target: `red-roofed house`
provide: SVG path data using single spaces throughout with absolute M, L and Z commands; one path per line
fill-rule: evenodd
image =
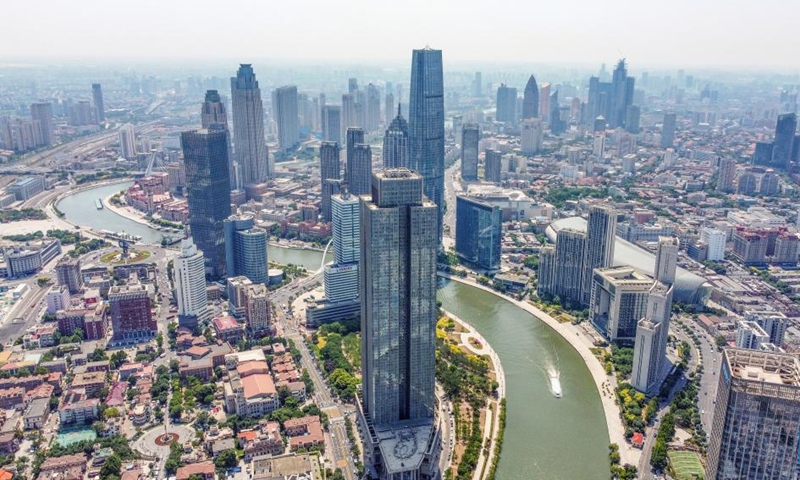
M 239 324 L 233 316 L 221 316 L 213 319 L 212 324 L 218 339 L 234 344 L 238 343 L 243 337 L 243 325 Z
M 292 451 L 302 448 L 306 448 L 321 444 L 325 441 L 319 416 L 305 416 L 307 417 L 296 418 L 285 421 L 284 426 L 287 436 L 289 436 L 290 447 Z
M 176 480 L 188 480 L 193 475 L 200 475 L 206 480 L 214 480 L 215 469 L 213 461 L 205 461 L 191 464 L 178 468 L 176 475 Z
M 644 443 L 644 437 L 642 433 L 638 432 L 637 432 L 632 435 L 631 441 L 632 445 L 636 448 L 642 448 Z

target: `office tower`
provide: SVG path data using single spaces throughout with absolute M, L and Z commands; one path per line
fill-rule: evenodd
M 53 111 L 52 104 L 47 102 L 38 102 L 30 105 L 30 110 L 32 119 L 34 122 L 38 122 L 41 135 L 41 145 L 46 146 L 51 146 L 55 141 L 53 121 Z
M 58 285 L 67 287 L 70 294 L 76 294 L 81 292 L 83 287 L 84 281 L 83 276 L 81 273 L 81 262 L 79 258 L 73 258 L 65 254 L 57 263 L 55 268 Z
M 719 157 L 717 165 L 717 184 L 716 189 L 721 192 L 730 193 L 734 191 L 734 183 L 736 178 L 737 166 L 736 160 L 732 158 L 725 158 Z
M 267 232 L 263 228 L 255 226 L 254 216 L 247 214 L 233 215 L 223 221 L 225 241 L 226 271 L 226 276 L 245 276 L 254 283 L 268 283 Z
M 589 306 L 591 293 L 591 287 L 593 280 L 593 269 L 611 267 L 614 257 L 615 236 L 617 215 L 615 210 L 611 207 L 603 205 L 595 205 L 590 208 L 587 227 L 586 248 L 586 255 L 583 268 L 581 294 L 582 298 L 581 303 Z
M 774 168 L 788 169 L 792 154 L 794 139 L 797 127 L 797 117 L 796 113 L 786 113 L 778 116 L 775 133 L 775 138 L 773 144 L 771 164 Z
M 656 280 L 651 288 L 647 298 L 646 315 L 638 322 L 635 337 L 634 351 L 631 378 L 631 384 L 634 388 L 647 395 L 654 395 L 658 393 L 662 378 L 666 372 L 665 367 L 667 362 L 666 353 L 666 348 L 669 332 L 669 319 L 672 306 L 673 286 Z
M 612 102 L 612 83 L 603 81 L 598 77 L 590 77 L 588 97 L 585 120 L 585 124 L 591 124 L 596 119 L 601 116 L 605 119 L 609 119 Z
M 612 95 L 610 115 L 607 118 L 611 128 L 624 127 L 628 108 L 633 102 L 634 84 L 634 78 L 627 75 L 627 70 L 625 60 L 620 59 L 613 73 L 611 87 Z
M 654 276 L 656 280 L 669 285 L 674 283 L 677 266 L 677 262 L 679 249 L 679 242 L 677 238 L 671 237 L 659 237 L 658 247 L 654 272 Z
M 358 297 L 358 287 L 359 283 L 358 264 L 360 260 L 360 217 L 359 198 L 345 191 L 332 197 L 332 231 L 334 251 L 334 262 L 326 266 L 324 271 L 326 299 L 331 302 L 338 302 L 352 300 Z
M 232 154 L 232 144 L 228 127 L 227 111 L 220 95 L 217 90 L 206 90 L 204 101 L 201 107 L 201 125 L 203 129 L 226 132 L 226 142 L 228 146 L 228 166 L 231 189 L 233 190 L 240 189 L 242 185 L 237 177 L 238 173 L 237 165 Z
M 365 436 L 365 458 L 372 468 L 379 469 L 380 478 L 438 478 L 439 435 L 434 422 L 435 343 L 436 305 L 436 258 L 439 245 L 437 226 L 439 219 L 438 207 L 423 196 L 423 176 L 406 169 L 387 169 L 373 174 L 371 200 L 361 199 L 361 266 L 360 273 L 362 350 L 362 389 L 361 418 L 363 431 L 372 432 Z M 398 451 L 394 432 L 400 429 L 415 438 L 421 448 L 411 456 L 405 451 Z
M 456 252 L 465 260 L 487 270 L 497 270 L 500 266 L 502 227 L 502 214 L 499 206 L 486 203 L 477 198 L 459 195 L 456 199 L 456 240 L 455 244 Z
M 636 336 L 637 324 L 646 314 L 648 296 L 653 285 L 653 279 L 647 275 L 629 266 L 598 268 L 593 271 L 592 284 L 590 290 L 589 319 L 595 329 L 610 341 L 625 340 L 634 340 Z M 566 276 L 565 281 L 570 282 L 570 277 Z
M 229 165 L 228 158 L 227 135 L 225 131 L 203 130 L 182 132 L 181 139 L 186 173 L 190 230 L 198 248 L 203 252 L 206 263 L 206 272 L 213 278 L 223 277 L 226 271 L 226 257 L 223 221 L 231 215 Z
M 198 323 L 207 319 L 210 313 L 207 305 L 208 300 L 205 277 L 205 262 L 203 253 L 199 251 L 190 237 L 182 240 L 180 254 L 174 259 L 175 291 L 178 307 L 178 325 L 194 328 Z
M 762 350 L 762 346 L 769 343 L 769 336 L 758 323 L 751 321 L 744 320 L 738 322 L 737 328 L 736 347 L 745 349 L 758 350 Z
M 120 155 L 127 160 L 136 160 L 136 147 L 134 126 L 128 123 L 120 127 L 118 135 L 120 150 Z
M 349 165 L 352 161 L 352 156 L 355 150 L 355 144 L 364 144 L 364 130 L 359 127 L 346 127 L 345 138 L 346 138 L 345 147 L 346 151 L 345 154 L 346 158 L 345 171 L 345 178 L 349 180 Z
M 392 115 L 394 111 L 394 95 L 390 92 L 385 95 L 384 110 L 384 125 L 389 126 L 393 119 Z M 399 116 L 399 110 L 398 113 Z
M 474 78 L 472 84 L 473 96 L 478 97 L 482 97 L 482 76 L 481 72 L 475 72 Z
M 500 183 L 502 182 L 502 155 L 499 151 L 491 149 L 485 149 L 485 158 L 484 179 L 489 182 Z
M 544 122 L 549 122 L 550 116 L 550 106 L 551 84 L 546 82 L 542 84 L 539 95 L 540 101 L 539 111 L 540 117 Z
M 409 127 L 410 138 L 409 159 L 409 168 L 424 177 L 425 196 L 439 208 L 438 237 L 441 244 L 443 222 L 444 192 L 444 116 L 442 58 L 442 51 L 426 48 L 421 50 L 414 50 L 412 58 Z
M 104 103 L 102 89 L 101 84 L 97 83 L 93 83 L 91 87 L 95 114 L 95 118 L 98 123 L 103 123 L 105 120 L 105 116 Z
M 94 124 L 94 117 L 93 108 L 88 100 L 81 100 L 76 103 L 71 103 L 71 100 L 68 100 L 67 109 L 68 124 L 74 126 L 81 126 Z
M 331 142 L 341 143 L 342 136 L 341 133 L 342 124 L 341 117 L 341 107 L 337 106 L 327 105 L 322 108 L 322 122 L 323 140 Z
M 148 341 L 155 337 L 157 332 L 157 324 L 155 319 L 152 315 L 150 297 L 146 287 L 138 281 L 135 275 L 128 280 L 127 285 L 117 285 L 110 287 L 108 297 L 113 335 L 110 341 L 111 345 L 122 345 L 133 344 L 143 341 Z
M 346 181 L 348 190 L 354 195 L 358 196 L 370 194 L 370 182 L 372 175 L 372 154 L 370 145 L 360 143 L 356 143 L 352 149 L 348 149 L 348 161 L 346 167 Z M 348 140 L 349 138 L 350 129 L 348 129 Z
M 272 102 L 274 117 L 277 122 L 278 132 L 278 141 L 279 147 L 282 152 L 288 152 L 294 150 L 299 143 L 298 95 L 296 86 L 282 86 L 273 91 Z
M 462 159 L 461 166 L 461 176 L 464 181 L 478 181 L 478 161 L 479 143 L 481 134 L 480 127 L 477 123 L 468 123 L 463 125 L 462 131 L 461 150 L 461 155 Z
M 524 155 L 533 155 L 538 153 L 541 151 L 543 143 L 543 133 L 542 122 L 540 118 L 527 118 L 521 122 L 521 150 Z
M 730 348 L 723 350 L 722 361 L 709 445 L 705 479 L 714 480 L 734 480 L 743 479 L 776 480 L 797 477 L 800 470 L 798 459 L 797 433 L 800 429 L 800 363 L 797 356 L 783 353 Z
M 549 117 L 549 124 L 551 132 L 555 135 L 562 135 L 566 130 L 568 117 L 564 119 L 561 118 L 561 112 L 558 94 L 558 89 L 551 94 L 549 103 L 551 110 Z
M 348 93 L 353 94 L 353 93 L 358 91 L 358 83 L 357 78 L 352 78 L 352 77 L 348 79 Z
M 499 122 L 516 123 L 516 114 L 517 92 L 516 88 L 506 86 L 506 84 L 502 83 L 501 84 L 497 91 L 496 104 L 496 120 Z
M 360 127 L 357 117 L 356 106 L 356 94 L 342 94 L 342 130 L 346 131 L 351 127 Z
M 638 134 L 640 131 L 640 124 L 641 110 L 639 106 L 633 105 L 628 105 L 626 113 L 625 126 L 625 130 L 630 133 L 634 134 Z
M 332 196 L 343 191 L 346 184 L 344 180 L 340 179 L 328 179 L 322 181 L 321 190 L 321 213 L 325 222 L 330 222 L 332 218 L 332 205 L 331 200 Z
M 244 312 L 245 320 L 248 330 L 257 336 L 261 334 L 269 333 L 270 329 L 270 315 L 269 294 L 265 284 L 260 283 L 258 284 L 249 284 L 244 287 Z
M 780 183 L 780 178 L 778 174 L 776 174 L 774 170 L 768 169 L 762 176 L 759 185 L 759 193 L 766 196 L 776 195 L 779 191 Z
M 701 232 L 700 240 L 708 246 L 707 260 L 712 261 L 720 261 L 724 260 L 725 249 L 726 245 L 726 238 L 727 236 L 725 232 L 716 228 L 704 227 Z
M 753 164 L 756 165 L 770 166 L 772 163 L 773 142 L 756 142 L 754 151 L 753 160 Z
M 320 146 L 319 150 L 320 164 L 320 176 L 322 181 L 330 179 L 338 179 L 341 177 L 340 154 L 339 144 L 335 142 L 323 141 Z
M 676 113 L 666 113 L 664 116 L 662 125 L 661 134 L 661 148 L 670 148 L 674 147 L 674 140 L 676 125 Z
M 244 186 L 259 184 L 266 182 L 271 176 L 268 150 L 265 142 L 264 129 L 264 115 L 260 88 L 251 64 L 240 64 L 236 77 L 231 77 L 231 96 L 233 119 L 233 136 L 235 157 L 240 170 L 241 182 Z M 198 240 L 198 244 L 202 251 L 202 246 Z
M 531 75 L 526 85 L 524 92 L 522 112 L 522 119 L 534 118 L 539 116 L 539 90 L 534 75 Z
M 393 168 L 408 167 L 409 143 L 409 136 L 408 123 L 403 117 L 400 110 L 400 105 L 398 104 L 397 116 L 392 120 L 384 134 L 383 147 L 383 164 L 384 168 Z
M 365 127 L 366 131 L 370 132 L 374 132 L 379 129 L 380 121 L 380 105 L 381 101 L 380 97 L 380 93 L 377 87 L 371 83 L 366 86 L 366 103 L 365 114 L 366 118 Z

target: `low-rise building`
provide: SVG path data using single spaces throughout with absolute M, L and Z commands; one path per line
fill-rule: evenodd
M 99 399 L 87 399 L 67 404 L 61 407 L 58 412 L 60 420 L 62 424 L 69 424 L 73 423 L 82 424 L 89 423 L 99 418 L 98 411 L 99 403 Z
M 286 433 L 289 438 L 290 450 L 295 451 L 301 448 L 308 448 L 325 443 L 319 416 L 306 416 L 304 417 L 291 419 L 284 422 L 284 428 Z
M 217 337 L 220 340 L 228 342 L 235 345 L 243 338 L 244 334 L 243 329 L 243 325 L 239 324 L 235 318 L 231 316 L 225 315 L 213 319 L 212 324 Z
M 308 454 L 288 454 L 280 456 L 262 456 L 253 458 L 251 470 L 252 474 L 252 480 L 258 480 L 311 479 L 315 480 L 322 477 L 320 463 L 317 456 Z
M 24 426 L 25 430 L 42 429 L 50 412 L 49 399 L 36 399 L 31 401 L 26 410 L 23 416 Z
M 213 461 L 205 461 L 203 462 L 198 462 L 183 466 L 178 469 L 176 473 L 176 480 L 189 480 L 190 477 L 195 476 L 201 477 L 205 480 L 214 480 L 215 468 Z

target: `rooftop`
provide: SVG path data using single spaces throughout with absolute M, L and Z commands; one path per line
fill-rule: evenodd
M 271 376 L 267 374 L 253 374 L 241 379 L 245 398 L 250 399 L 257 397 L 269 395 L 275 395 L 277 391 Z
M 724 354 L 725 367 L 731 372 L 733 377 L 748 382 L 756 383 L 760 385 L 767 384 L 800 387 L 800 360 L 793 355 L 774 352 L 744 349 L 725 349 Z M 800 390 L 798 390 L 796 399 L 800 401 Z
M 433 420 L 414 425 L 376 429 L 380 450 L 387 472 L 391 474 L 401 472 L 417 470 L 421 465 L 430 439 L 434 432 Z

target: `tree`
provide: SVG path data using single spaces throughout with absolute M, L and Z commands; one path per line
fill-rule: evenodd
M 214 464 L 218 470 L 226 470 L 235 467 L 238 463 L 238 459 L 235 450 L 230 449 L 222 451 L 218 454 L 214 460 Z
M 111 355 L 110 361 L 110 365 L 113 370 L 118 370 L 121 365 L 128 362 L 128 358 L 127 354 L 124 350 L 120 350 Z
M 156 344 L 159 349 L 161 349 L 163 346 L 164 338 L 162 333 L 160 332 L 159 332 L 156 337 Z
M 717 335 L 715 338 L 715 342 L 718 347 L 723 347 L 727 346 L 727 340 L 725 336 L 721 335 Z
M 122 464 L 121 458 L 115 453 L 107 458 L 100 471 L 100 478 L 108 478 L 112 476 L 112 475 L 117 476 L 120 472 Z

